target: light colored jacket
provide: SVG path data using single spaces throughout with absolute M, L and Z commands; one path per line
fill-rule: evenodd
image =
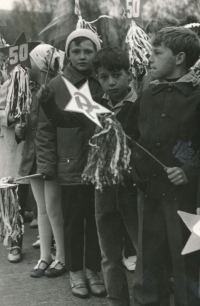
M 18 145 L 15 139 L 15 132 L 14 125 L 10 126 L 8 126 L 8 114 L 6 110 L 5 111 L 6 104 L 6 100 L 7 90 L 11 80 L 7 80 L 4 84 L 0 86 L 0 178 L 10 176 L 14 178 L 18 177 L 19 166 L 22 158 L 22 151 L 24 142 L 19 143 Z

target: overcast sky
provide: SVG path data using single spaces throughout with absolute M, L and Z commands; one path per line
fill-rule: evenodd
M 0 9 L 12 10 L 10 9 L 12 9 L 12 5 L 15 0 L 0 0 Z

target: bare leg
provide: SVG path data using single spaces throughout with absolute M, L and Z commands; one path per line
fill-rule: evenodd
M 55 181 L 45 181 L 44 184 L 45 193 L 46 207 L 47 212 L 51 226 L 55 240 L 56 244 L 56 260 L 60 261 L 61 263 L 65 263 L 64 241 L 63 222 L 63 218 L 61 200 L 61 190 L 60 186 L 55 183 Z
M 47 213 L 45 200 L 44 185 L 44 181 L 40 179 L 35 178 L 30 180 L 31 185 L 34 196 L 37 204 L 38 210 L 38 226 L 40 238 L 40 253 L 41 259 L 47 262 L 48 264 L 51 260 L 51 252 L 52 232 L 51 225 Z

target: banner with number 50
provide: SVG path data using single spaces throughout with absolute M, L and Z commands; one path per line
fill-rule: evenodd
M 121 2 L 125 10 L 126 18 L 130 20 L 131 19 L 135 20 L 135 21 L 138 25 L 142 26 L 142 19 L 141 12 L 143 7 L 147 1 L 148 0 L 121 0 Z
M 9 47 L 0 48 L 0 52 L 7 56 L 8 58 L 8 73 L 10 73 L 10 71 L 14 69 L 15 66 L 19 64 L 25 67 L 31 68 L 31 66 L 29 54 L 36 46 L 40 44 L 40 42 L 27 42 L 26 39 L 24 31 L 17 39 L 14 44 L 15 45 L 7 46 Z

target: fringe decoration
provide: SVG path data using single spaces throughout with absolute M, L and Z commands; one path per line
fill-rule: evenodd
M 123 130 L 121 125 L 116 118 L 112 115 L 108 116 L 100 117 L 99 118 L 103 128 L 102 130 L 98 125 L 95 131 L 95 135 L 90 139 L 89 144 L 91 147 L 89 151 L 88 156 L 87 164 L 83 172 L 82 176 L 83 182 L 88 184 L 91 183 L 95 185 L 98 190 L 103 191 L 103 186 L 124 183 L 124 178 L 123 173 L 125 169 L 128 173 L 130 169 L 129 165 L 131 152 L 127 144 L 127 138 Z
M 96 22 L 100 19 L 102 18 L 106 18 L 113 19 L 113 17 L 111 16 L 103 15 L 99 16 L 96 20 L 90 22 L 86 21 L 82 18 L 81 11 L 79 3 L 79 0 L 75 0 L 75 7 L 74 12 L 78 17 L 78 21 L 76 27 L 76 29 L 88 29 L 95 33 L 98 37 L 100 42 L 102 43 L 102 41 L 98 35 L 97 30 L 98 29 L 94 26 L 92 24 Z
M 137 74 L 142 74 L 145 72 L 149 62 L 149 57 L 151 53 L 151 46 L 148 40 L 150 40 L 149 39 L 146 33 L 139 27 L 138 27 L 134 21 L 133 20 L 130 28 L 127 34 L 125 42 L 128 44 L 129 50 L 129 57 L 131 65 L 132 72 L 135 77 L 137 77 Z
M 27 71 L 24 69 L 19 65 L 13 69 L 10 76 L 11 78 L 11 83 L 8 89 L 8 91 L 6 99 L 6 110 L 15 116 L 19 117 L 23 114 L 29 113 L 30 111 L 30 107 L 32 102 L 32 98 L 31 91 L 29 87 L 29 79 Z
M 17 194 L 18 188 L 16 185 L 13 187 L 5 187 L 0 186 L 0 241 L 2 241 L 5 246 L 7 246 L 9 238 L 13 240 L 13 241 L 17 241 L 17 239 L 23 235 L 24 231 L 24 222 L 22 217 L 19 212 L 20 208 L 18 201 L 18 196 Z

